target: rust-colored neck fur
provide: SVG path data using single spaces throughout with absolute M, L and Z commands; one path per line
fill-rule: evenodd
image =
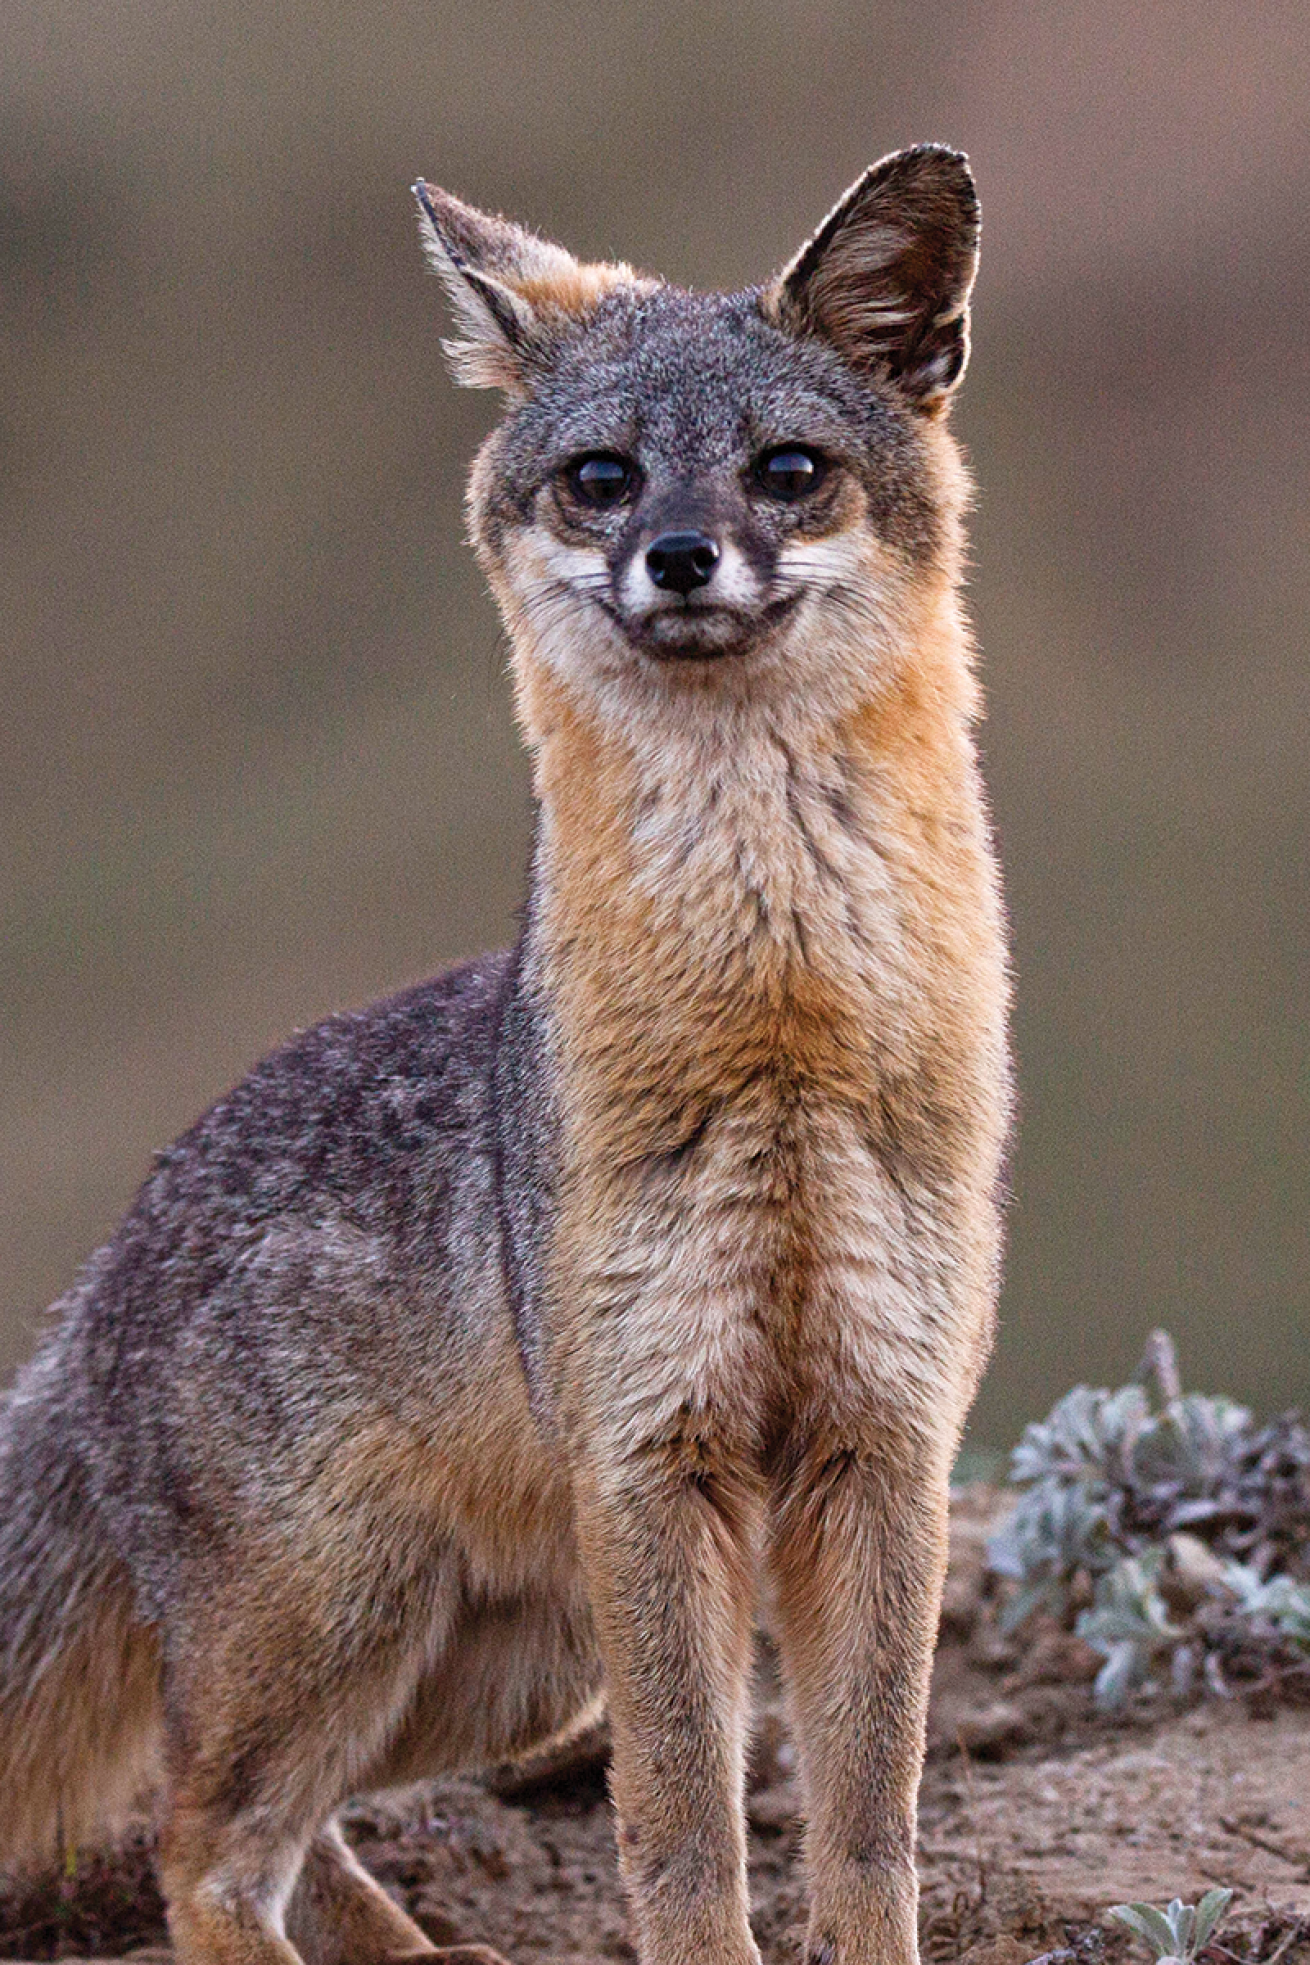
M 833 725 L 798 738 L 781 719 L 744 710 L 716 724 L 711 704 L 698 727 L 672 717 L 666 744 L 617 736 L 542 665 L 520 666 L 521 706 L 534 736 L 543 821 L 539 936 L 568 1076 L 602 1133 L 595 1146 L 622 1162 L 690 1137 L 711 1101 L 765 1072 L 785 1077 L 802 1094 L 869 1111 L 913 1080 L 915 1111 L 971 1101 L 965 1059 L 1001 1040 L 993 1026 L 1004 987 L 989 956 L 997 908 L 967 724 L 975 702 L 964 631 L 946 586 L 924 601 L 913 648 L 899 672 Z M 959 980 L 982 967 L 991 986 L 961 1003 Z

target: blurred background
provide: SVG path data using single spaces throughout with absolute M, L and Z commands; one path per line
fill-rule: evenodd
M 499 627 L 460 536 L 462 474 L 495 404 L 451 388 L 439 361 L 440 292 L 422 273 L 407 185 L 418 172 L 594 255 L 618 254 L 690 285 L 748 284 L 779 266 L 864 165 L 893 146 L 932 137 L 970 150 L 985 206 L 972 368 L 956 415 L 980 485 L 973 598 L 990 700 L 984 742 L 1014 926 L 1021 1113 L 1001 1336 L 972 1437 L 995 1449 L 1077 1378 L 1119 1382 L 1156 1322 L 1175 1332 L 1187 1382 L 1272 1408 L 1310 1399 L 1310 1072 L 1307 1068 L 1310 346 L 1310 18 L 1301 0 L 1240 6 L 729 0 L 491 3 L 5 0 L 0 47 L 0 1377 L 33 1346 L 45 1306 L 116 1219 L 159 1147 L 286 1032 L 510 937 L 522 886 L 529 794 L 509 714 Z

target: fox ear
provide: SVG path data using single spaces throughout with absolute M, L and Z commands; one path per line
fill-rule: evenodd
M 761 298 L 765 316 L 790 333 L 822 337 L 855 366 L 891 378 L 918 409 L 929 414 L 941 408 L 963 374 L 968 352 L 968 303 L 977 265 L 980 213 L 971 172 L 964 154 L 936 145 L 924 145 L 894 153 L 873 166 L 846 193 L 807 244 Z
M 626 265 L 585 265 L 567 251 L 502 218 L 481 212 L 420 179 L 413 188 L 419 207 L 421 238 L 426 257 L 447 288 L 460 338 L 442 343 L 456 380 L 470 387 L 499 387 L 515 397 L 527 393 L 534 371 L 547 362 L 564 329 L 585 319 L 608 290 L 623 283 L 641 284 Z

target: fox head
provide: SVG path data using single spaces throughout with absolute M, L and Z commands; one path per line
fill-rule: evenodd
M 943 414 L 968 358 L 968 302 L 976 267 L 980 212 L 966 158 L 936 145 L 890 155 L 858 179 L 784 271 L 764 287 L 728 295 L 690 293 L 615 264 L 586 264 L 507 220 L 486 215 L 422 181 L 416 187 L 424 245 L 452 300 L 460 337 L 445 345 L 459 381 L 503 389 L 508 413 L 480 451 L 469 494 L 471 536 L 509 626 L 523 702 L 533 670 L 620 724 L 658 704 L 708 714 L 707 697 L 736 703 L 803 700 L 839 711 L 893 672 L 917 602 L 954 588 L 964 482 Z

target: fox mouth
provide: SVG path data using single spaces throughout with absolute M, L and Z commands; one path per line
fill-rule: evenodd
M 673 662 L 718 660 L 746 654 L 796 610 L 802 595 L 791 594 L 749 611 L 718 603 L 685 601 L 680 604 L 662 606 L 639 617 L 628 616 L 606 601 L 599 602 L 603 612 L 631 644 L 657 660 Z

